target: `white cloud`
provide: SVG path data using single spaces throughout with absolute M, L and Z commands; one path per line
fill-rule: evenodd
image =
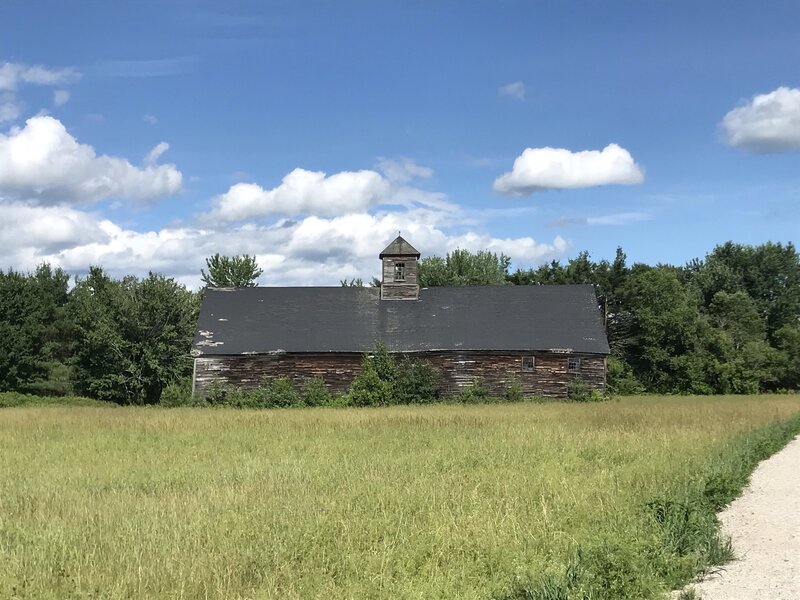
M 20 83 L 43 85 L 59 85 L 71 83 L 80 78 L 80 74 L 71 68 L 59 69 L 49 69 L 39 65 L 31 66 L 19 63 L 3 62 L 0 65 L 0 91 L 16 91 Z
M 494 190 L 500 194 L 519 195 L 546 190 L 580 188 L 612 184 L 638 184 L 644 180 L 643 172 L 626 149 L 612 143 L 600 151 L 593 150 L 574 152 L 561 148 L 527 148 L 515 161 L 511 172 L 506 173 L 497 178 L 494 183 Z
M 11 266 L 22 268 L 32 268 L 44 258 L 67 249 L 93 242 L 104 242 L 109 239 L 103 228 L 103 222 L 92 214 L 65 207 L 44 207 L 32 206 L 18 202 L 0 202 L 0 268 Z
M 55 106 L 61 106 L 65 104 L 69 101 L 70 97 L 70 92 L 66 90 L 55 90 L 53 100 Z
M 433 174 L 433 169 L 419 165 L 412 159 L 407 157 L 402 157 L 393 159 L 381 157 L 378 160 L 378 168 L 386 177 L 389 181 L 399 183 L 405 183 L 414 179 L 427 179 L 431 178 Z
M 727 113 L 723 119 L 721 126 L 726 142 L 731 146 L 762 153 L 777 152 L 800 149 L 800 89 L 781 87 L 769 93 L 755 96 L 750 102 Z
M 646 221 L 652 219 L 652 215 L 641 212 L 626 212 L 587 218 L 587 225 L 623 225 L 633 223 Z
M 426 254 L 443 254 L 456 248 L 475 250 L 486 248 L 509 255 L 519 264 L 526 265 L 562 257 L 570 245 L 558 235 L 549 243 L 540 243 L 531 238 L 498 238 L 476 231 L 451 236 L 443 229 L 450 223 L 448 213 L 422 208 L 373 215 L 358 213 L 331 218 L 311 216 L 296 221 L 283 219 L 267 225 L 248 224 L 222 229 L 207 229 L 200 227 L 167 227 L 156 231 L 138 232 L 126 229 L 94 214 L 62 206 L 42 207 L 0 201 L 0 264 L 28 270 L 43 261 L 59 265 L 73 273 L 85 273 L 90 265 L 100 265 L 116 276 L 127 274 L 145 275 L 150 270 L 164 273 L 194 287 L 200 286 L 199 274 L 205 257 L 218 252 L 225 254 L 253 253 L 265 272 L 261 279 L 262 285 L 337 285 L 341 279 L 359 277 L 367 280 L 379 274 L 378 252 L 400 231 Z
M 345 171 L 328 176 L 324 173 L 297 168 L 285 176 L 279 186 L 271 189 L 265 189 L 255 183 L 237 183 L 216 199 L 216 206 L 210 216 L 225 221 L 239 221 L 276 214 L 293 215 L 303 214 L 329 216 L 366 210 L 386 200 L 392 193 L 392 184 L 376 171 L 364 170 L 353 172 Z
M 623 225 L 651 220 L 653 218 L 651 214 L 642 212 L 629 212 L 625 213 L 618 213 L 593 217 L 563 217 L 548 223 L 548 227 L 555 227 L 560 228 L 576 226 L 592 226 L 596 225 L 607 226 L 616 226 Z
M 154 165 L 163 154 L 168 150 L 170 146 L 167 142 L 162 141 L 158 144 L 145 156 L 144 161 L 145 165 Z
M 142 121 L 151 125 L 154 125 L 158 123 L 158 118 L 153 115 L 149 114 L 146 114 L 142 117 Z
M 5 94 L 0 94 L 0 123 L 15 120 L 20 114 L 20 108 L 13 94 L 3 93 Z
M 135 167 L 125 159 L 103 155 L 97 156 L 92 147 L 77 142 L 57 119 L 47 116 L 38 116 L 28 120 L 24 128 L 12 128 L 7 135 L 0 134 L 0 192 L 12 197 L 38 200 L 45 203 L 90 202 L 112 197 L 142 200 L 150 200 L 176 193 L 181 189 L 182 174 L 172 165 L 149 165 L 142 168 Z
M 522 100 L 525 98 L 526 92 L 526 85 L 521 81 L 516 81 L 497 88 L 499 96 L 507 96 Z

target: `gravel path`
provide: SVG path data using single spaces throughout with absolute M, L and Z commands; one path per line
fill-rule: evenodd
M 758 466 L 742 496 L 735 500 L 720 516 L 724 532 L 731 537 L 737 560 L 724 566 L 722 571 L 693 586 L 701 600 L 800 600 L 800 436 L 778 453 Z

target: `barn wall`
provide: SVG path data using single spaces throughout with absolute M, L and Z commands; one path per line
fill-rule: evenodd
M 360 369 L 362 355 L 355 353 L 346 354 L 297 354 L 263 355 L 202 356 L 195 359 L 195 393 L 204 396 L 215 383 L 236 387 L 249 388 L 257 387 L 264 378 L 283 376 L 291 378 L 298 385 L 304 381 L 316 377 L 322 378 L 331 390 L 346 391 L 355 375 Z
M 579 376 L 591 387 L 604 392 L 605 386 L 605 360 L 602 356 L 586 355 L 570 355 L 547 353 L 499 352 L 443 352 L 432 353 L 425 357 L 442 373 L 444 387 L 447 393 L 455 393 L 478 377 L 482 377 L 493 394 L 501 394 L 506 384 L 515 379 L 519 382 L 525 396 L 559 397 L 566 397 L 568 382 Z M 581 370 L 579 374 L 567 373 L 567 357 L 581 358 Z M 534 356 L 535 364 L 533 371 L 522 371 L 522 356 Z
M 478 351 L 460 352 L 445 351 L 416 353 L 410 355 L 428 360 L 441 372 L 443 393 L 454 394 L 477 377 L 482 377 L 492 394 L 502 394 L 505 384 L 514 379 L 518 380 L 525 396 L 566 397 L 568 381 L 580 376 L 590 387 L 603 391 L 605 387 L 605 358 L 597 355 Z M 330 389 L 345 392 L 360 369 L 362 355 L 355 353 L 336 354 L 299 354 L 265 355 L 205 356 L 197 357 L 195 364 L 195 392 L 204 397 L 215 382 L 236 387 L 255 387 L 265 378 L 280 376 L 290 377 L 297 384 L 314 377 L 321 377 Z M 567 356 L 581 358 L 581 372 L 577 374 L 567 372 Z M 522 356 L 535 356 L 535 368 L 532 372 L 522 371 Z

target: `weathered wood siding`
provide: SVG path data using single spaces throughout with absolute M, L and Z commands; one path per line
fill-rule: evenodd
M 413 257 L 384 257 L 382 260 L 382 273 L 381 300 L 417 300 L 419 296 L 419 289 L 417 275 L 417 260 Z M 395 282 L 395 266 L 397 262 L 405 264 L 405 279 L 399 282 Z
M 382 283 L 394 283 L 394 273 L 395 263 L 405 263 L 405 279 L 403 283 L 416 285 L 418 282 L 417 278 L 418 264 L 417 260 L 413 257 L 383 257 L 382 262 L 383 272 Z
M 345 353 L 341 354 L 292 354 L 270 355 L 236 355 L 202 356 L 195 359 L 195 393 L 204 396 L 215 383 L 245 388 L 257 387 L 264 378 L 283 376 L 291 378 L 296 384 L 315 377 L 322 378 L 330 389 L 335 390 L 346 391 L 355 375 L 359 372 L 362 356 L 356 353 Z
M 605 357 L 596 355 L 560 354 L 541 352 L 497 352 L 475 351 L 463 352 L 443 351 L 416 353 L 409 355 L 428 360 L 440 371 L 442 378 L 442 392 L 447 395 L 455 393 L 478 377 L 483 378 L 491 394 L 502 394 L 506 384 L 516 378 L 526 396 L 566 397 L 568 383 L 577 377 L 581 378 L 592 388 L 605 391 Z M 314 377 L 321 377 L 330 389 L 345 392 L 359 370 L 363 355 L 355 353 L 307 354 L 202 356 L 195 359 L 195 393 L 204 397 L 214 383 L 243 387 L 255 387 L 266 378 L 281 376 L 289 377 L 298 385 Z M 581 359 L 580 373 L 568 373 L 568 357 Z M 535 364 L 533 371 L 523 371 L 522 356 L 534 356 Z
M 605 359 L 601 356 L 590 355 L 512 352 L 440 352 L 424 356 L 442 373 L 443 387 L 446 393 L 456 393 L 463 387 L 470 384 L 477 377 L 482 377 L 493 394 L 502 394 L 505 385 L 516 379 L 519 383 L 525 396 L 566 397 L 568 383 L 578 377 L 582 378 L 589 387 L 605 391 Z M 581 368 L 579 373 L 569 373 L 567 369 L 568 357 L 581 358 Z M 534 369 L 530 371 L 522 370 L 522 356 L 534 356 Z
M 395 284 L 381 284 L 381 300 L 417 300 L 419 296 L 419 286 L 415 284 Z

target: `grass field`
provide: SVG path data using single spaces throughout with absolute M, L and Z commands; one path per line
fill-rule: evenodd
M 800 426 L 800 396 L 689 398 L 630 398 L 604 404 L 537 404 L 252 411 L 189 409 L 40 407 L 0 409 L 0 598 L 85 598 L 334 598 L 654 598 L 708 562 L 725 559 L 725 546 L 714 535 L 708 517 L 741 486 L 755 461 L 779 448 Z

